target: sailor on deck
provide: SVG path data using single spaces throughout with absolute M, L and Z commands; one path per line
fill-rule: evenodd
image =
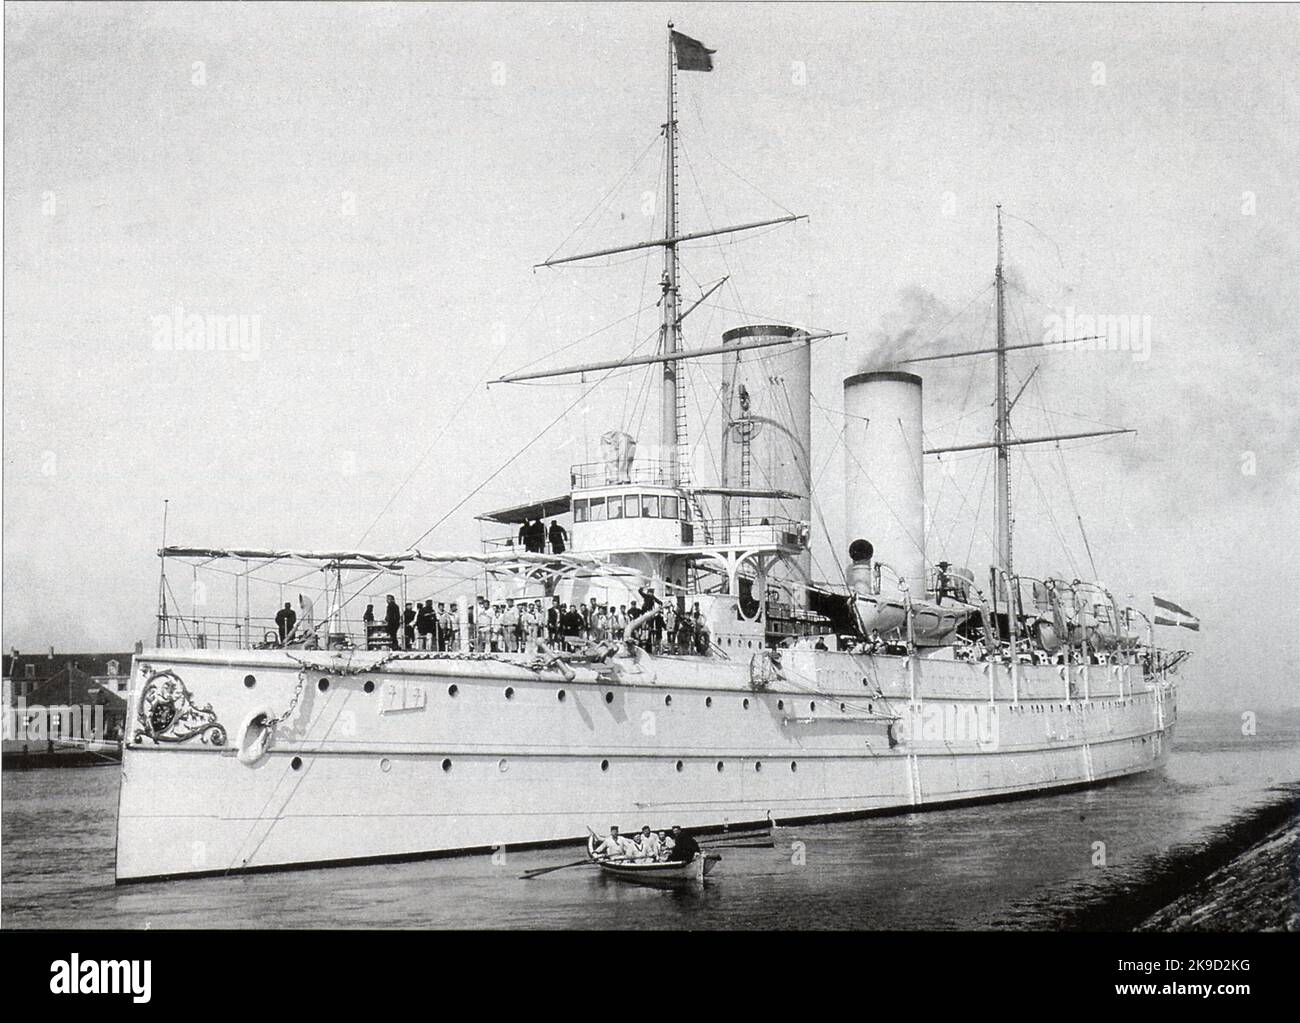
M 476 649 L 480 652 L 489 652 L 492 626 L 492 615 L 490 605 L 485 597 L 478 597 L 474 620 L 475 626 Z
M 558 597 L 553 597 L 551 606 L 546 613 L 546 626 L 548 643 L 553 646 L 557 646 L 562 642 L 561 619 L 562 608 Z
M 416 615 L 416 628 L 418 636 L 419 650 L 431 650 L 436 648 L 434 637 L 436 629 L 436 616 L 433 610 L 433 602 L 431 600 L 419 603 Z
M 401 611 L 392 594 L 386 596 L 385 624 L 392 650 L 398 649 L 398 632 L 401 625 Z
M 297 616 L 293 610 L 290 603 L 286 602 L 281 610 L 276 614 L 275 619 L 281 644 L 282 646 L 293 631 Z
M 489 650 L 495 652 L 504 652 L 503 626 L 505 611 L 504 605 L 499 603 L 492 606 L 489 618 L 490 628 L 490 641 Z
M 581 633 L 583 626 L 583 621 L 581 613 L 576 606 L 561 605 L 561 629 L 565 648 L 572 650 L 574 646 L 573 642 Z
M 567 531 L 562 527 L 558 520 L 553 520 L 549 528 L 549 536 L 552 552 L 555 554 L 564 554 L 568 538 Z
M 437 609 L 437 649 L 447 651 L 453 648 L 455 621 L 452 613 L 447 610 L 445 603 L 439 602 Z
M 403 649 L 415 649 L 415 626 L 417 614 L 411 602 L 407 602 L 403 614 L 404 629 L 403 634 Z
M 679 621 L 675 607 L 670 603 L 665 605 L 661 616 L 668 650 L 673 653 L 678 652 L 677 645 Z
M 512 598 L 500 616 L 501 638 L 501 650 L 513 653 L 519 649 L 518 640 L 518 630 L 520 622 L 519 610 Z

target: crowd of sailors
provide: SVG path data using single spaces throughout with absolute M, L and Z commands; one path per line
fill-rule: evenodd
M 698 602 L 689 608 L 660 600 L 648 589 L 642 589 L 640 603 L 612 605 L 593 597 L 587 602 L 564 603 L 554 596 L 548 605 L 541 599 L 506 599 L 493 602 L 481 595 L 463 614 L 459 604 L 429 600 L 399 606 L 393 595 L 388 595 L 381 619 L 371 603 L 363 616 L 367 649 L 395 649 L 451 652 L 508 653 L 537 651 L 542 644 L 552 650 L 579 651 L 590 645 L 618 643 L 630 638 L 655 655 L 708 651 L 709 629 Z M 282 643 L 286 632 L 281 626 Z
M 670 832 L 661 831 L 655 832 L 646 824 L 638 835 L 632 836 L 621 834 L 617 826 L 611 827 L 609 836 L 594 843 L 594 854 L 601 859 L 638 863 L 671 862 L 690 863 L 701 849 L 693 836 L 678 825 L 674 825 Z

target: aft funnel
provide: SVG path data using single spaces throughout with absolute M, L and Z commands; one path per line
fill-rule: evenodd
M 913 599 L 926 599 L 924 483 L 922 432 L 922 379 L 917 375 L 899 371 L 879 371 L 855 374 L 844 380 L 845 438 L 845 521 L 848 544 L 860 539 L 868 541 L 877 563 L 887 566 L 881 577 L 881 589 L 887 593 L 896 589 L 895 574 L 905 579 Z

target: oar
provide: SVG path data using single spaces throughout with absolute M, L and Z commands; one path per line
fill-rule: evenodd
M 768 842 L 757 842 L 753 843 L 743 842 L 721 843 L 701 843 L 702 847 L 708 850 L 722 848 L 775 848 L 775 843 L 770 841 Z
M 591 863 L 592 862 L 588 857 L 581 860 L 560 865 L 530 870 L 520 875 L 520 879 L 531 879 L 551 872 Z

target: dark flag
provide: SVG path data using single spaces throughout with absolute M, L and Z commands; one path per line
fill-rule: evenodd
M 698 41 L 675 31 L 671 31 L 671 38 L 675 51 L 678 71 L 697 71 L 708 72 L 713 70 L 712 56 L 716 51 L 707 48 Z

